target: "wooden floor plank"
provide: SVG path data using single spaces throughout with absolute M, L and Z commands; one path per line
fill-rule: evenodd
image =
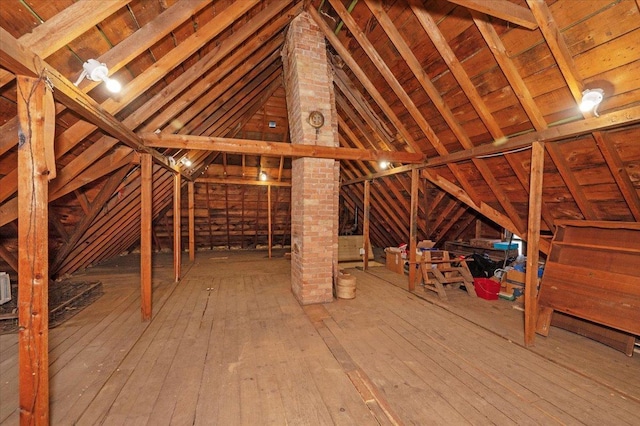
M 448 319 L 456 328 L 452 331 L 434 331 L 430 329 L 421 334 L 417 333 L 407 338 L 412 341 L 424 339 L 422 335 L 426 336 L 428 341 L 451 347 L 451 354 L 455 356 L 467 353 L 466 359 L 472 359 L 473 355 L 484 358 L 487 364 L 481 369 L 487 374 L 493 377 L 506 388 L 521 396 L 525 396 L 525 401 L 531 402 L 543 397 L 556 398 L 562 406 L 574 406 L 572 414 L 585 422 L 617 419 L 623 423 L 633 423 L 633 414 L 628 410 L 633 410 L 637 407 L 616 396 L 612 396 L 606 389 L 596 387 L 598 394 L 593 394 L 593 383 L 583 381 L 571 372 L 553 371 L 559 367 L 547 361 L 542 362 L 536 355 L 517 346 L 513 345 L 502 339 L 498 339 L 493 345 L 484 343 L 490 336 L 478 336 L 479 329 L 466 321 L 459 322 L 453 317 Z M 433 324 L 435 329 L 444 323 L 432 314 L 442 315 L 442 312 L 420 310 L 415 310 L 413 305 L 405 306 L 401 310 L 398 304 L 394 309 L 406 324 Z M 503 365 L 510 353 L 514 354 L 509 361 L 509 377 L 494 366 Z M 388 297 L 389 288 L 385 288 L 377 298 Z M 621 409 L 608 413 L 606 407 L 613 405 Z M 545 367 L 538 370 L 527 369 L 530 364 L 539 368 L 541 364 Z M 465 336 L 465 341 L 456 340 L 456 335 Z M 525 395 L 520 392 L 526 388 Z M 533 388 L 533 396 L 531 390 L 526 387 Z M 518 384 L 514 389 L 513 383 Z M 390 298 L 385 300 L 398 300 Z M 462 332 L 465 328 L 467 332 Z
M 640 402 L 640 381 L 632 375 L 627 374 L 627 370 L 637 368 L 637 357 L 630 358 L 620 355 L 621 353 L 592 340 L 568 331 L 552 327 L 549 337 L 536 336 L 536 345 L 529 350 L 582 375 L 591 378 L 624 395 Z M 522 346 L 523 311 L 515 309 L 517 303 L 502 300 L 494 301 L 471 300 L 464 292 L 449 291 L 449 302 L 442 302 L 431 292 L 418 288 L 415 293 L 432 303 L 517 344 Z M 401 288 L 406 288 L 407 277 L 392 272 L 384 268 L 369 268 L 368 273 Z
M 514 343 L 517 325 L 502 334 L 489 330 L 501 321 L 513 321 L 512 311 L 494 308 L 491 302 L 450 294 L 448 306 L 419 298 L 379 277 L 356 270 L 357 298 L 313 307 L 300 307 L 290 290 L 290 262 L 258 252 L 199 252 L 196 263 L 186 269 L 181 282 L 173 286 L 171 254 L 154 272 L 154 316 L 150 323 L 140 323 L 138 284 L 121 279 L 126 274 L 135 277 L 139 266 L 135 258 L 117 259 L 118 270 L 108 265 L 96 267 L 94 275 L 120 282 L 107 287 L 104 297 L 50 333 L 51 365 L 54 382 L 52 409 L 54 424 L 200 424 L 508 424 L 638 424 L 640 401 L 635 399 L 633 377 L 640 377 L 640 361 L 625 359 L 603 367 L 604 373 L 584 371 L 584 366 L 608 360 L 606 353 L 596 350 L 580 358 L 585 363 L 574 369 L 563 364 L 581 344 L 578 338 L 559 350 L 552 349 L 554 337 L 545 340 L 541 352 L 530 351 Z M 0 349 L 0 425 L 17 423 L 17 338 L 0 336 L 0 343 L 9 345 Z M 479 322 L 485 315 L 488 327 L 479 326 L 460 314 L 465 306 Z M 91 270 L 80 278 L 91 279 Z

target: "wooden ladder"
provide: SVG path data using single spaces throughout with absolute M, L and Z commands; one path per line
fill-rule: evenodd
M 445 290 L 445 284 L 458 289 L 463 284 L 467 292 L 472 297 L 477 297 L 473 282 L 473 278 L 469 270 L 465 259 L 452 260 L 461 266 L 452 266 L 452 262 L 448 251 L 438 250 L 430 250 L 422 253 L 422 259 L 418 262 L 419 268 L 419 272 L 418 277 L 421 277 L 425 290 L 435 291 L 442 300 L 447 300 L 447 296 Z

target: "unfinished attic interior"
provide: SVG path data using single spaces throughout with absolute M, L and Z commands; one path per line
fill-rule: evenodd
M 1 0 L 0 11 L 0 272 L 0 424 L 393 424 L 639 424 L 640 407 L 640 0 Z

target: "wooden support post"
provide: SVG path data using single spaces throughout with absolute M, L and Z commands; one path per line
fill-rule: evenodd
M 423 188 L 424 206 L 424 224 L 425 228 L 424 230 L 425 239 L 429 239 L 431 234 L 431 229 L 429 220 L 430 218 L 430 209 L 431 205 L 428 192 L 429 190 L 429 181 L 425 179 Z
M 188 181 L 188 217 L 189 225 L 188 223 L 189 231 L 189 257 L 191 262 L 195 262 L 195 213 L 194 209 L 195 199 L 195 190 L 193 181 Z
M 244 234 L 245 228 L 245 190 L 246 186 L 241 186 L 241 221 L 240 219 L 241 227 L 241 248 L 244 249 L 245 233 Z M 244 160 L 244 155 L 243 157 L 243 162 Z M 213 244 L 212 247 L 213 249 Z
M 412 169 L 411 174 L 411 190 L 410 213 L 410 225 L 409 248 L 409 278 L 408 291 L 415 291 L 416 264 L 417 232 L 418 209 L 419 169 Z
M 368 270 L 368 255 L 370 247 L 370 181 L 368 180 L 364 182 L 364 198 L 363 202 L 364 206 L 363 213 L 363 247 L 364 251 L 363 260 L 363 270 Z
M 534 345 L 537 316 L 537 277 L 539 253 L 540 225 L 542 206 L 543 173 L 544 169 L 544 157 L 545 151 L 543 142 L 533 142 L 532 147 L 531 168 L 529 202 L 529 210 L 527 236 L 527 255 L 525 285 L 525 323 L 524 338 L 526 347 Z
M 258 195 L 257 198 L 256 210 L 255 227 L 254 244 L 254 248 L 258 248 L 257 247 L 259 232 L 259 220 L 260 216 L 261 192 L 262 188 L 259 187 L 257 190 Z
M 19 124 L 18 139 L 18 206 L 20 213 L 18 221 L 18 300 L 19 322 L 18 348 L 19 354 L 19 399 L 21 424 L 49 424 L 48 315 L 48 188 L 49 168 L 56 165 L 47 165 L 46 152 L 53 146 L 54 132 L 51 127 L 55 119 L 55 108 L 53 98 L 44 81 L 40 79 L 17 76 L 17 105 Z
M 207 212 L 207 218 L 209 234 L 210 248 L 212 251 L 214 246 L 213 241 L 213 234 L 210 209 L 211 209 L 210 205 L 209 184 L 205 183 L 206 198 Z
M 270 260 L 272 256 L 272 223 L 271 200 L 271 186 L 270 184 L 267 188 L 268 200 L 268 256 Z
M 231 250 L 230 235 L 230 231 L 229 200 L 229 196 L 228 191 L 229 187 L 228 185 L 224 185 L 225 197 L 225 207 L 226 225 L 227 247 L 227 249 Z
M 178 173 L 174 173 L 174 188 L 173 211 L 173 223 L 174 245 L 174 270 L 175 282 L 179 282 L 181 274 L 181 175 Z
M 141 267 L 140 265 L 141 284 L 141 315 L 142 321 L 149 321 L 152 316 L 152 236 L 151 232 L 152 228 L 153 192 L 153 185 L 152 172 L 153 166 L 152 157 L 150 154 L 140 153 L 141 173 L 141 211 L 140 257 Z

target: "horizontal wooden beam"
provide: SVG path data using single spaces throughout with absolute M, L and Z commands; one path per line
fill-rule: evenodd
M 63 75 L 30 50 L 26 48 L 15 38 L 4 29 L 0 27 L 0 66 L 15 74 L 44 79 L 52 86 L 54 95 L 59 101 L 102 130 L 135 150 L 151 154 L 155 161 L 167 168 L 172 170 L 167 158 L 153 149 L 146 147 L 137 135 L 109 113 L 90 97 L 74 85 Z
M 341 182 L 340 186 L 345 186 L 350 185 L 383 177 L 408 172 L 415 168 L 420 168 L 420 166 L 414 165 L 404 165 L 406 166 L 397 167 L 375 173 L 370 173 L 366 175 L 357 178 L 351 179 L 347 181 Z
M 233 185 L 249 185 L 268 186 L 287 187 L 291 187 L 291 182 L 273 181 L 251 180 L 239 178 L 199 178 L 194 181 L 197 183 L 222 184 Z
M 506 0 L 449 0 L 449 2 L 457 4 L 473 10 L 487 14 L 515 24 L 534 31 L 538 26 L 537 22 L 529 9 L 510 2 Z
M 423 163 L 425 158 L 424 154 L 398 151 L 376 151 L 351 148 L 295 144 L 254 140 L 172 134 L 145 133 L 140 135 L 146 146 L 150 147 L 214 151 L 241 154 L 294 157 L 306 157 L 323 158 L 341 160 L 380 161 L 385 160 L 390 162 L 407 163 Z
M 558 141 L 586 134 L 598 130 L 605 130 L 617 127 L 632 125 L 640 122 L 640 105 L 625 109 L 600 115 L 600 117 L 589 118 L 568 123 L 525 134 L 511 138 L 482 145 L 469 149 L 438 157 L 431 158 L 426 161 L 424 167 L 434 167 L 467 160 L 484 156 L 498 154 L 529 147 L 533 142 L 540 141 L 549 142 Z

